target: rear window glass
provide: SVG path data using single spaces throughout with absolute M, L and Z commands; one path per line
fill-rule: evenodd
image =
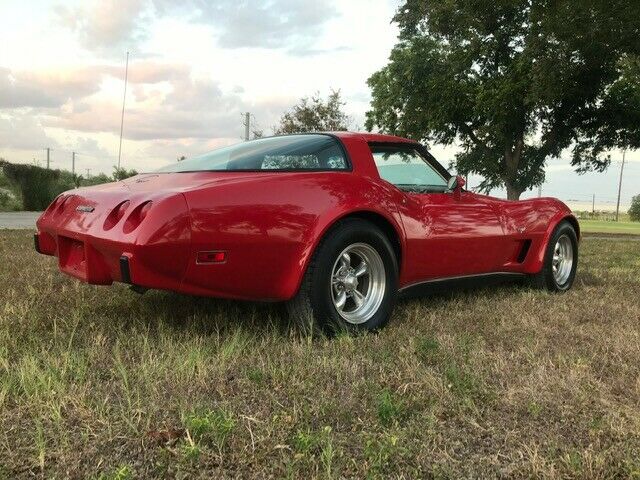
M 266 138 L 255 140 L 218 149 L 202 155 L 169 165 L 157 170 L 157 172 L 229 171 L 240 171 L 247 170 L 254 171 L 327 170 L 344 170 L 349 167 L 341 146 L 336 139 L 328 135 L 308 134 Z

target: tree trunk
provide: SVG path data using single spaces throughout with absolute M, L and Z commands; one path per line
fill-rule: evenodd
M 520 194 L 521 196 L 522 191 L 515 187 L 509 182 L 505 182 L 507 191 L 507 199 L 510 200 L 519 200 Z
M 515 146 L 507 145 L 504 158 L 506 166 L 504 174 L 505 185 L 507 190 L 507 196 L 508 200 L 519 200 L 522 191 L 514 185 L 516 179 L 518 174 L 518 167 L 524 144 L 524 140 L 521 138 L 515 142 Z

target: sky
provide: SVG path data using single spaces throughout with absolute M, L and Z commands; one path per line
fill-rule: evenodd
M 83 174 L 110 173 L 117 161 L 123 96 L 126 51 L 130 52 L 122 151 L 122 166 L 148 172 L 175 160 L 181 155 L 188 156 L 240 141 L 244 131 L 242 113 L 251 111 L 253 124 L 268 135 L 282 114 L 301 98 L 318 92 L 325 97 L 332 89 L 340 90 L 354 129 L 362 129 L 371 94 L 365 82 L 371 74 L 385 65 L 397 38 L 397 27 L 390 21 L 400 0 L 146 0 L 27 1 L 0 0 L 0 18 L 6 19 L 0 32 L 0 157 L 14 162 L 46 164 L 46 148 L 50 148 L 51 168 L 71 169 L 71 152 L 76 151 L 76 171 Z M 611 168 L 605 173 L 575 174 L 569 164 L 569 153 L 548 162 L 543 195 L 556 196 L 568 202 L 591 204 L 592 195 L 596 194 L 596 208 L 615 208 L 621 153 L 614 150 Z M 640 152 L 628 152 L 621 201 L 626 209 L 633 195 L 640 194 Z M 446 167 L 457 151 L 455 146 L 428 145 Z M 470 177 L 471 188 L 481 179 Z M 537 196 L 537 189 L 522 196 Z

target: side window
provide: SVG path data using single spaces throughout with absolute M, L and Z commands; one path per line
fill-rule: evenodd
M 386 146 L 372 145 L 371 149 L 375 163 L 381 178 L 404 190 L 418 192 L 441 192 L 446 191 L 448 181 L 433 167 L 428 162 L 416 149 L 410 146 Z

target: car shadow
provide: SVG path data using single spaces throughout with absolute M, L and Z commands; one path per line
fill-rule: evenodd
M 119 298 L 123 298 L 123 302 L 111 302 L 109 315 L 110 321 L 117 318 L 123 328 L 142 327 L 152 330 L 162 326 L 178 333 L 185 333 L 197 335 L 223 335 L 242 329 L 256 336 L 271 335 L 290 337 L 306 336 L 304 325 L 294 319 L 289 319 L 285 303 L 256 302 L 221 299 L 188 295 L 165 291 L 148 291 L 142 295 L 132 292 L 123 291 Z M 417 303 L 426 301 L 441 304 L 450 302 L 454 303 L 468 295 L 501 295 L 505 292 L 528 288 L 525 279 L 500 279 L 479 285 L 453 284 L 449 283 L 429 284 L 422 287 L 401 293 L 398 299 L 398 307 L 402 308 Z M 578 279 L 590 283 L 591 278 L 587 274 L 584 279 L 580 274 Z M 577 287 L 584 282 L 577 282 Z
M 278 303 L 239 301 L 186 295 L 167 291 L 148 291 L 142 295 L 132 292 L 121 292 L 122 302 L 114 302 L 109 305 L 109 318 L 118 319 L 123 329 L 143 327 L 147 329 L 154 330 L 162 326 L 178 333 L 186 333 L 205 336 L 225 334 L 239 329 L 244 329 L 258 335 L 263 334 L 290 335 L 295 332 L 295 326 L 289 321 L 284 304 Z

